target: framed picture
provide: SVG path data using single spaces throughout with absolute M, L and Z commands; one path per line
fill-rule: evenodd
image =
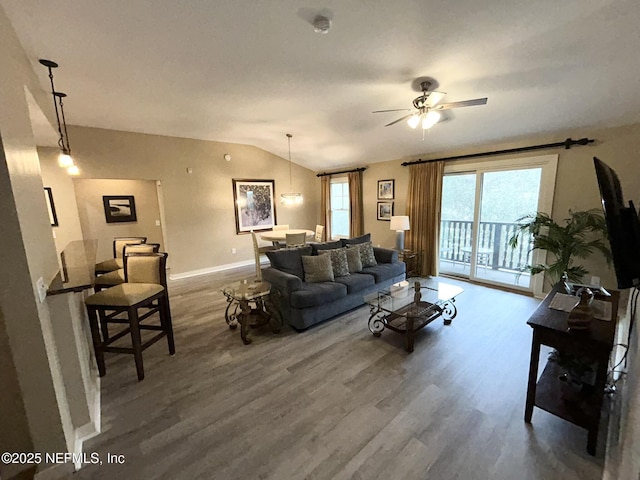
M 377 220 L 390 221 L 393 214 L 393 202 L 377 202 Z
M 381 200 L 390 199 L 394 199 L 394 179 L 388 180 L 378 180 L 378 199 Z
M 134 196 L 130 195 L 131 196 L 103 196 L 103 201 L 106 221 L 107 223 L 126 222 L 133 222 L 137 221 Z
M 252 231 L 271 230 L 276 223 L 276 215 L 274 199 L 275 181 L 271 180 L 233 179 L 233 189 L 236 229 L 237 234 L 247 233 Z
M 59 226 L 52 193 L 52 189 L 49 187 L 44 187 L 45 198 L 47 206 L 50 222 L 51 226 Z

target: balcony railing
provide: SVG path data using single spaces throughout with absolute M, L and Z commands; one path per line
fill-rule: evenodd
M 515 234 L 518 223 L 490 222 L 480 222 L 478 231 L 479 241 L 477 250 L 479 262 L 491 269 L 498 270 L 520 271 L 527 265 L 531 264 L 530 240 L 520 241 L 516 249 L 511 248 L 508 243 L 509 239 Z M 440 236 L 440 259 L 451 262 L 470 263 L 470 256 L 472 245 L 472 235 L 473 221 L 442 220 Z

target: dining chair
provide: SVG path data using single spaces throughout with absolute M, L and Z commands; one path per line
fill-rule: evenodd
M 167 254 L 163 252 L 137 253 L 127 253 L 124 260 L 125 282 L 89 296 L 85 301 L 87 309 L 96 359 L 100 376 L 104 376 L 106 372 L 104 353 L 109 352 L 133 354 L 139 381 L 144 379 L 142 352 L 163 337 L 167 337 L 168 349 L 172 356 L 175 352 L 175 348 L 166 278 L 166 264 Z M 105 326 L 110 323 L 115 323 L 129 325 L 125 329 L 110 337 L 107 329 L 101 337 L 98 315 L 101 315 L 100 323 Z M 110 346 L 112 343 L 128 334 L 131 336 L 131 347 Z M 142 322 L 157 312 L 161 325 L 142 324 Z M 157 334 L 143 343 L 140 330 L 160 331 Z M 124 318 L 119 315 L 125 314 Z
M 282 224 L 278 225 L 274 225 L 272 229 L 273 231 L 280 230 L 288 230 L 290 229 L 288 224 Z
M 268 251 L 273 251 L 277 249 L 272 245 L 261 247 L 259 245 L 257 236 L 254 231 L 251 231 L 252 239 L 253 241 L 254 255 L 256 270 L 256 281 L 262 281 L 262 274 L 260 257 L 262 253 L 266 253 Z
M 316 225 L 315 232 L 314 241 L 317 242 L 321 242 L 323 241 L 324 227 L 323 225 Z
M 113 258 L 107 260 L 96 264 L 95 267 L 95 273 L 100 274 L 118 270 L 124 268 L 124 247 L 129 244 L 143 244 L 147 242 L 147 237 L 115 237 L 113 241 Z
M 294 248 L 304 246 L 306 243 L 306 235 L 305 231 L 300 233 L 286 233 L 286 248 Z

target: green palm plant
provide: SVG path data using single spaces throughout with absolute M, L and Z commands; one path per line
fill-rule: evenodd
M 548 280 L 552 286 L 561 279 L 565 271 L 569 281 L 579 282 L 588 272 L 583 266 L 575 263 L 575 259 L 586 259 L 596 251 L 601 252 L 610 264 L 611 254 L 608 246 L 606 221 L 599 208 L 590 210 L 574 212 L 569 209 L 569 218 L 564 219 L 564 225 L 559 224 L 545 213 L 539 212 L 521 217 L 517 221 L 518 225 L 514 234 L 509 241 L 509 245 L 515 249 L 521 241 L 527 241 L 531 238 L 531 251 L 538 249 L 545 250 L 554 257 L 554 262 L 534 265 L 528 265 L 523 269 L 533 274 L 545 273 Z

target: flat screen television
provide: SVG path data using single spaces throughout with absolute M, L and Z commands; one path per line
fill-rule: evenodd
M 640 220 L 632 201 L 625 205 L 619 179 L 615 171 L 599 159 L 594 157 L 594 164 L 607 226 L 613 261 L 619 289 L 631 288 L 640 286 Z

